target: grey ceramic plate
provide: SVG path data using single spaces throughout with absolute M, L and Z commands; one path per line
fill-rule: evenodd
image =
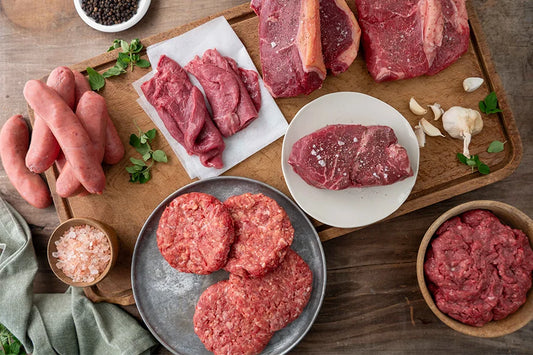
M 219 271 L 209 275 L 201 275 L 182 273 L 172 268 L 164 259 L 157 248 L 156 231 L 161 214 L 167 205 L 177 196 L 191 192 L 201 192 L 211 194 L 224 202 L 230 196 L 246 193 L 261 193 L 274 199 L 285 209 L 295 230 L 295 235 L 292 247 L 307 263 L 313 272 L 313 288 L 309 303 L 299 317 L 285 328 L 276 332 L 262 354 L 285 354 L 295 346 L 305 335 L 311 327 L 319 311 L 323 300 L 326 282 L 326 269 L 325 258 L 320 240 L 313 226 L 297 205 L 279 191 L 261 182 L 241 177 L 218 177 L 192 183 L 169 195 L 150 215 L 142 228 L 134 250 L 132 262 L 132 282 L 133 292 L 137 307 L 145 323 L 155 337 L 167 348 L 175 354 L 185 355 L 211 354 L 203 345 L 194 332 L 193 319 L 196 304 L 203 291 L 209 286 L 228 277 L 228 272 Z

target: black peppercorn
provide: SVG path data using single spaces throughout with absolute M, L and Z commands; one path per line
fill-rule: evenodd
M 127 21 L 137 13 L 138 5 L 139 0 L 82 0 L 82 8 L 88 16 L 94 19 L 98 23 L 104 25 L 109 25 L 118 24 Z

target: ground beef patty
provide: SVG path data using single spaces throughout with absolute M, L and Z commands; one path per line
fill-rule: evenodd
M 251 319 L 260 327 L 274 332 L 283 328 L 299 316 L 309 301 L 312 288 L 312 272 L 303 259 L 295 252 L 289 248 L 283 262 L 279 267 L 263 276 L 255 278 L 242 278 L 232 274 L 229 279 L 233 286 L 228 291 L 228 298 L 244 316 Z
M 246 277 L 255 277 L 260 276 L 275 268 L 280 264 L 293 241 L 294 231 L 289 218 L 285 211 L 280 207 L 276 201 L 262 194 L 255 194 L 247 193 L 242 195 L 232 196 L 223 203 L 230 211 L 234 221 L 235 231 L 235 241 L 231 248 L 228 260 L 225 269 L 231 273 Z
M 244 317 L 229 300 L 227 296 L 229 290 L 232 286 L 228 280 L 224 280 L 212 285 L 203 292 L 197 304 L 193 319 L 194 323 L 194 330 L 206 348 L 211 351 L 216 355 L 255 354 L 259 354 L 266 346 L 272 337 L 273 333 L 266 329 L 257 326 L 252 319 Z
M 428 283 L 428 287 L 433 294 L 437 306 L 441 311 L 466 324 L 480 326 L 492 320 L 499 320 L 516 311 L 526 301 L 526 295 L 532 284 L 533 252 L 526 235 L 521 231 L 502 224 L 493 213 L 483 210 L 473 210 L 448 220 L 439 228 L 427 254 L 424 268 Z
M 158 247 L 166 261 L 173 267 L 182 272 L 201 274 L 208 274 L 220 269 L 225 265 L 231 245 L 234 239 L 234 230 L 232 218 L 227 208 L 217 199 L 209 194 L 193 192 L 178 196 L 166 207 L 160 219 L 156 234 Z

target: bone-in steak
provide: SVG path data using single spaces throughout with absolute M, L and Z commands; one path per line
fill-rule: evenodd
M 327 126 L 301 138 L 293 145 L 288 162 L 299 176 L 310 185 L 320 188 L 335 190 L 339 190 L 351 187 L 360 187 L 392 184 L 413 175 L 407 151 L 397 143 L 397 138 L 391 128 L 386 126 L 345 125 L 339 124 Z

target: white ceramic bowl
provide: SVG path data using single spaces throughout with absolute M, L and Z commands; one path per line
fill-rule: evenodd
M 119 32 L 127 29 L 133 26 L 137 23 L 143 18 L 147 11 L 150 5 L 151 0 L 139 0 L 138 9 L 136 14 L 128 20 L 119 24 L 111 25 L 103 25 L 98 23 L 92 18 L 88 16 L 82 8 L 82 0 L 74 0 L 74 4 L 79 16 L 81 17 L 83 21 L 91 27 L 99 31 L 106 32 Z

